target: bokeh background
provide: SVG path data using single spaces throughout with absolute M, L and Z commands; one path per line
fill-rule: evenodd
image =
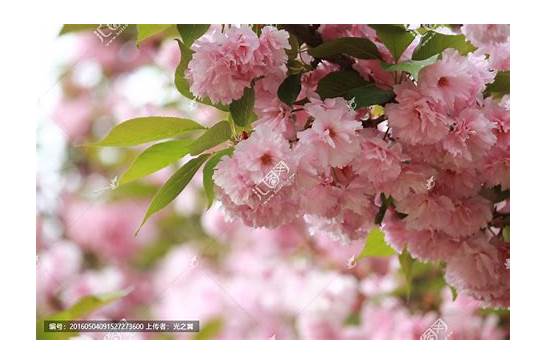
M 142 149 L 94 148 L 85 144 L 103 137 L 117 123 L 133 117 L 156 115 L 188 117 L 208 126 L 223 119 L 222 112 L 182 97 L 174 88 L 174 73 L 179 60 L 178 45 L 168 35 L 135 45 L 135 26 L 128 26 L 112 40 L 102 41 L 89 29 L 62 35 L 55 40 L 56 59 L 51 66 L 52 84 L 40 102 L 41 117 L 37 126 L 37 195 L 36 218 L 37 336 L 41 339 L 57 338 L 88 339 L 419 339 L 436 320 L 441 319 L 448 325 L 448 339 L 509 339 L 509 310 L 483 309 L 469 297 L 455 296 L 443 279 L 443 265 L 415 263 L 410 286 L 401 271 L 397 257 L 355 259 L 365 241 L 342 245 L 319 232 L 308 233 L 303 224 L 295 223 L 273 230 L 248 228 L 236 221 L 227 221 L 218 202 L 208 209 L 199 173 L 178 198 L 143 227 L 138 236 L 134 236 L 150 199 L 161 184 L 176 170 L 176 166 L 168 167 L 142 180 L 118 187 L 115 180 Z M 42 332 L 42 320 L 67 311 L 83 298 L 122 291 L 123 297 L 96 308 L 80 318 L 118 320 L 200 320 L 200 333 L 133 333 L 113 334 L 97 333 L 55 335 Z

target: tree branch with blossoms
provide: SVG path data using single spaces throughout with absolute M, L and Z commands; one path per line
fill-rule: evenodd
M 382 238 L 380 254 L 399 254 L 403 268 L 415 260 L 444 262 L 446 283 L 481 302 L 484 306 L 509 307 L 509 273 L 504 264 L 509 257 L 510 120 L 509 81 L 509 25 L 424 25 L 411 28 L 405 25 L 254 25 L 230 26 L 185 24 L 176 26 L 180 58 L 174 82 L 181 95 L 222 111 L 225 119 L 208 128 L 192 120 L 161 116 L 130 119 L 119 124 L 94 146 L 131 147 L 155 142 L 139 156 L 120 179 L 121 184 L 146 176 L 187 156 L 193 157 L 178 169 L 153 197 L 142 223 L 166 206 L 178 196 L 202 166 L 203 184 L 210 205 L 218 199 L 230 216 L 252 227 L 274 228 L 300 219 L 313 231 L 327 232 L 342 244 L 359 243 L 378 230 Z M 138 41 L 143 42 L 163 32 L 166 25 L 139 27 Z M 359 259 L 370 255 L 369 239 Z

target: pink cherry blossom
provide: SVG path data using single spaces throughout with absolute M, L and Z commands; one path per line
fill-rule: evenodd
M 277 30 L 275 27 L 267 26 L 262 29 L 259 39 L 260 44 L 255 55 L 255 60 L 258 66 L 264 67 L 264 73 L 268 71 L 268 67 L 273 69 L 282 65 L 287 61 L 287 55 L 284 49 L 289 49 L 290 45 L 288 41 L 289 33 L 284 30 Z
M 81 200 L 69 200 L 65 208 L 64 215 L 66 223 L 67 235 L 75 242 L 82 247 L 109 260 L 118 261 L 124 261 L 128 259 L 140 249 L 151 241 L 157 232 L 153 224 L 145 225 L 136 238 L 134 234 L 139 225 L 146 207 L 144 203 L 138 203 L 133 201 L 112 203 L 108 204 L 99 202 L 89 202 Z
M 186 71 L 186 76 L 189 81 L 192 93 L 201 98 L 208 97 L 214 102 L 227 104 L 242 97 L 245 88 L 250 86 L 254 79 L 265 74 L 269 67 L 273 68 L 283 65 L 287 58 L 284 48 L 289 48 L 288 39 L 288 33 L 284 31 L 279 31 L 271 27 L 265 27 L 260 38 L 247 26 L 237 27 L 233 26 L 221 33 L 220 29 L 214 28 L 206 35 L 197 40 L 192 46 L 194 53 Z
M 510 26 L 507 24 L 465 24 L 461 30 L 470 41 L 475 45 L 479 47 L 481 46 L 494 44 L 498 43 L 502 43 L 506 42 L 509 38 L 510 34 Z
M 194 53 L 186 71 L 186 77 L 189 81 L 192 93 L 201 98 L 208 97 L 214 102 L 228 103 L 242 97 L 245 89 L 258 74 L 256 68 L 255 53 L 260 45 L 259 39 L 248 26 L 241 27 L 231 27 L 225 32 L 215 29 L 209 34 L 195 41 L 192 46 Z
M 408 228 L 406 221 L 397 216 L 394 212 L 389 212 L 385 218 L 382 227 L 387 242 L 400 253 L 406 248 L 412 256 L 424 261 L 432 261 L 445 260 L 455 252 L 459 246 L 459 242 L 441 231 L 430 229 L 416 230 Z
M 298 133 L 298 137 L 300 141 L 302 159 L 308 158 L 307 151 L 311 152 L 315 157 L 324 167 L 328 166 L 335 167 L 343 167 L 349 163 L 359 152 L 358 134 L 355 132 L 363 127 L 356 119 L 356 113 L 348 107 L 347 102 L 341 98 L 328 99 L 323 102 L 319 101 L 314 101 L 306 105 L 305 109 L 313 119 L 311 128 Z
M 383 69 L 381 65 L 381 61 L 377 60 L 360 59 L 353 64 L 353 68 L 366 80 L 375 82 L 375 84 L 382 88 L 388 89 L 393 87 L 394 83 L 394 74 Z
M 402 145 L 384 140 L 383 134 L 377 130 L 367 128 L 360 132 L 361 137 L 360 142 L 361 150 L 361 154 L 354 163 L 355 171 L 364 176 L 373 183 L 379 184 L 396 179 L 399 175 L 401 171 L 401 164 L 404 158 L 402 151 Z
M 421 144 L 431 144 L 436 143 L 448 135 L 449 130 L 450 118 L 446 116 L 446 110 L 441 104 L 426 96 L 422 95 L 420 91 L 411 82 L 406 82 L 394 87 L 397 103 L 391 103 L 386 106 L 385 111 L 389 118 L 389 126 L 392 128 L 394 137 L 410 145 Z
M 446 279 L 449 284 L 455 287 L 458 291 L 481 301 L 488 305 L 495 307 L 501 306 L 505 307 L 509 306 L 509 272 L 505 265 L 507 257 L 506 250 L 502 245 L 505 243 L 495 243 L 495 240 L 489 238 L 486 233 L 480 232 L 463 241 L 456 253 L 449 258 L 446 273 Z
M 479 109 L 473 108 L 469 108 L 462 111 L 451 126 L 452 130 L 446 138 L 442 142 L 442 147 L 448 152 L 448 158 L 454 165 L 459 167 L 466 165 L 470 162 L 474 162 L 478 161 L 485 156 L 488 151 L 493 146 L 497 139 L 494 132 L 495 124 L 486 118 L 486 116 Z
M 485 85 L 493 81 L 494 73 L 488 70 L 488 64 L 485 60 L 485 57 L 471 56 L 468 58 L 461 55 L 456 51 L 452 49 L 447 49 L 442 54 L 442 58 L 437 62 L 422 69 L 419 74 L 418 88 L 422 94 L 428 96 L 434 100 L 444 104 L 450 108 L 460 110 L 466 106 L 473 104 L 477 95 L 485 89 Z

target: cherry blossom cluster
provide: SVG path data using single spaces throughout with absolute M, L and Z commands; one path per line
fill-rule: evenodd
M 252 81 L 258 77 L 262 76 L 271 69 L 278 67 L 285 63 L 287 59 L 285 51 L 289 46 L 287 32 L 280 32 L 272 27 L 264 27 L 259 38 L 249 27 L 231 27 L 224 32 L 215 26 L 208 35 L 199 39 L 191 48 L 196 51 L 189 64 L 186 75 L 190 82 L 193 94 L 199 97 L 208 97 L 214 102 L 229 103 L 243 96 L 244 89 L 250 86 Z
M 310 68 L 301 75 L 301 90 L 294 105 L 288 105 L 277 98 L 277 90 L 288 74 L 284 49 L 288 48 L 288 32 L 270 27 L 265 27 L 259 37 L 247 26 L 211 30 L 192 46 L 194 53 L 186 74 L 195 95 L 224 103 L 241 98 L 246 87 L 254 87 L 256 94 L 254 111 L 258 117 L 250 134 L 246 133 L 235 146 L 233 155 L 224 157 L 217 167 L 214 177 L 218 196 L 230 216 L 240 218 L 247 226 L 272 228 L 303 218 L 311 231 L 329 232 L 336 239 L 347 242 L 364 238 L 375 224 L 380 223 L 389 243 L 399 251 L 407 250 L 417 259 L 447 262 L 446 277 L 449 284 L 489 306 L 509 306 L 509 280 L 505 262 L 509 255 L 508 245 L 502 237 L 503 220 L 510 216 L 507 198 L 491 199 L 483 191 L 509 191 L 509 95 L 501 99 L 486 95 L 486 87 L 494 81 L 498 70 L 508 70 L 509 55 L 503 53 L 509 42 L 509 26 L 463 26 L 462 31 L 478 49 L 465 55 L 454 49 L 445 49 L 435 62 L 422 68 L 416 78 L 401 72 L 386 72 L 381 63 L 394 63 L 393 57 L 372 28 L 364 25 L 319 27 L 318 32 L 324 40 L 345 36 L 369 38 L 374 43 L 382 56 L 381 60 L 352 60 L 352 68 L 382 89 L 393 90 L 396 98 L 385 105 L 383 114 L 372 107 L 354 108 L 350 98 L 320 98 L 316 87 L 322 78 L 344 66 L 328 60 L 316 60 L 303 51 L 299 60 Z M 264 200 L 255 189 L 266 181 L 273 188 L 272 196 Z M 413 42 L 398 61 L 409 60 L 417 43 Z M 290 178 L 274 173 L 282 161 Z

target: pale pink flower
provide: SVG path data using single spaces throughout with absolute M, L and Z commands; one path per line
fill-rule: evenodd
M 278 30 L 274 27 L 270 26 L 265 26 L 262 30 L 259 39 L 260 44 L 255 54 L 255 61 L 257 66 L 264 67 L 264 73 L 268 71 L 269 68 L 275 68 L 286 63 L 288 57 L 285 50 L 290 48 L 290 45 L 288 41 L 289 37 L 289 33 L 284 30 Z
M 451 217 L 455 211 L 455 207 L 451 199 L 444 195 L 440 195 L 435 193 L 425 193 L 421 194 L 413 194 L 402 200 L 397 201 L 396 207 L 398 211 L 409 215 L 404 219 L 408 228 L 414 230 L 437 229 L 442 230 L 450 223 Z
M 402 219 L 390 210 L 386 215 L 383 222 L 382 229 L 385 234 L 385 240 L 400 253 L 406 248 L 412 256 L 423 261 L 430 261 L 445 260 L 456 251 L 460 243 L 443 232 L 429 229 L 421 230 L 415 230 L 409 229 L 406 225 L 405 219 Z
M 154 42 L 145 42 L 138 48 L 135 42 L 122 42 L 123 37 L 118 37 L 106 46 L 105 45 L 111 38 L 105 39 L 103 43 L 93 32 L 82 32 L 77 35 L 78 39 L 78 48 L 75 55 L 76 61 L 95 61 L 100 65 L 104 73 L 110 75 L 117 74 L 130 71 L 138 67 L 148 63 L 153 59 L 156 50 Z
M 489 201 L 479 196 L 475 196 L 470 198 L 462 200 L 453 200 L 454 208 L 450 217 L 450 222 L 440 229 L 453 237 L 462 237 L 471 235 L 479 231 L 480 228 L 486 227 L 488 222 L 492 219 L 492 207 Z
M 440 308 L 441 317 L 448 327 L 450 334 L 449 339 L 454 340 L 469 340 L 474 339 L 497 340 L 505 338 L 507 333 L 503 329 L 499 327 L 498 316 L 492 314 L 482 317 L 478 314 L 481 303 L 473 298 L 459 293 L 455 301 L 452 300 L 452 294 L 449 288 L 446 287 L 442 292 L 442 296 L 443 302 Z
M 340 210 L 340 197 L 343 192 L 341 187 L 336 185 L 332 176 L 329 172 L 328 174 L 321 174 L 308 178 L 304 186 L 302 183 L 302 177 L 299 177 L 297 186 L 301 188 L 301 193 L 300 204 L 302 208 L 307 213 L 330 218 L 336 216 Z M 301 170 L 300 174 L 304 172 Z
M 314 297 L 297 318 L 297 326 L 299 334 L 305 339 L 334 339 L 338 338 L 345 319 L 351 312 L 357 298 L 358 287 L 358 283 L 354 277 L 347 275 L 342 275 L 337 273 L 323 272 L 314 272 L 308 275 L 306 285 L 306 292 L 312 293 Z
M 58 125 L 71 142 L 81 142 L 86 136 L 90 132 L 95 111 L 95 106 L 92 97 L 87 94 L 83 94 L 73 99 L 62 99 L 56 106 L 53 112 L 52 117 L 53 121 Z
M 346 245 L 351 243 L 351 241 L 363 238 L 374 225 L 374 219 L 377 212 L 377 208 L 374 204 L 371 198 L 362 193 L 356 194 L 351 192 L 347 192 L 339 196 L 338 205 L 330 207 L 332 210 L 337 212 L 334 216 L 327 217 L 316 215 L 305 215 L 304 217 L 310 232 L 313 235 L 319 232 L 327 233 L 330 238 L 341 242 Z M 311 195 L 307 198 L 318 198 Z
M 392 196 L 396 200 L 401 200 L 412 194 L 422 194 L 427 192 L 432 186 L 438 173 L 435 169 L 425 164 L 411 162 L 409 163 L 403 163 L 399 176 L 393 181 L 389 181 L 377 187 L 379 190 Z
M 254 123 L 254 126 L 263 125 L 276 132 L 281 133 L 286 139 L 295 139 L 296 130 L 295 129 L 295 115 L 290 113 L 290 107 L 278 99 L 277 95 L 277 91 L 280 85 L 286 76 L 286 67 L 282 66 L 270 70 L 268 74 L 263 78 L 257 81 L 254 88 L 255 94 L 255 99 L 254 110 L 258 118 Z
M 412 315 L 398 302 L 392 299 L 387 299 L 380 303 L 371 303 L 365 304 L 361 311 L 361 325 L 354 328 L 347 328 L 344 333 L 344 339 L 374 339 L 378 340 L 391 339 L 418 339 L 422 334 L 434 321 L 433 312 L 424 316 L 416 315 Z
M 394 137 L 405 143 L 412 145 L 419 144 L 431 144 L 436 143 L 445 137 L 449 131 L 450 118 L 447 116 L 446 109 L 429 97 L 423 96 L 413 84 L 414 83 L 406 82 L 394 87 L 397 103 L 387 104 L 385 110 Z
M 478 47 L 486 46 L 494 44 L 506 42 L 510 36 L 510 24 L 465 24 L 461 29 L 462 33 L 469 39 L 471 43 Z
M 505 96 L 501 102 L 497 102 L 491 98 L 485 99 L 483 111 L 486 117 L 496 125 L 495 130 L 497 141 L 484 159 L 481 168 L 481 176 L 487 185 L 491 187 L 500 184 L 503 189 L 508 189 L 510 184 L 510 121 L 509 98 Z
M 492 82 L 494 78 L 494 72 L 488 70 L 488 62 L 485 61 L 485 57 L 471 56 L 466 57 L 461 55 L 456 51 L 452 49 L 447 49 L 442 54 L 442 58 L 434 64 L 425 67 L 420 71 L 419 76 L 418 88 L 422 94 L 428 96 L 434 100 L 445 104 L 450 108 L 454 108 L 460 110 L 469 105 L 473 105 L 478 94 L 484 90 L 486 84 Z
M 192 246 L 188 243 L 173 250 L 160 263 L 153 277 L 154 299 L 151 309 L 155 319 L 162 320 L 177 320 L 183 317 L 201 321 L 202 325 L 224 314 L 226 307 L 232 303 L 218 282 L 222 280 Z M 178 338 L 190 338 L 194 333 L 180 333 Z
M 491 67 L 496 70 L 503 71 L 510 71 L 510 43 L 506 42 L 498 45 L 493 46 L 484 51 L 490 56 Z
M 338 239 L 334 239 L 328 234 L 323 232 L 317 231 L 313 237 L 314 248 L 320 250 L 320 255 L 325 257 L 328 262 L 334 262 L 339 268 L 350 268 L 350 265 L 353 264 L 352 260 L 357 257 L 362 247 L 362 242 L 358 240 L 352 241 L 347 244 L 340 245 Z
M 37 304 L 43 308 L 48 304 L 47 299 L 52 297 L 77 275 L 81 267 L 82 260 L 82 256 L 81 252 L 76 245 L 66 241 L 60 241 L 54 243 L 50 248 L 40 252 L 37 258 L 36 274 Z
M 223 32 L 215 28 L 211 30 L 209 34 L 197 40 L 191 47 L 195 51 L 186 71 L 186 77 L 189 81 L 192 93 L 199 97 L 209 97 L 212 101 L 227 104 L 242 97 L 245 89 L 250 86 L 252 81 L 258 77 L 266 74 L 271 69 L 282 65 L 288 60 L 284 49 L 289 48 L 287 31 L 277 30 L 271 27 L 265 27 L 260 38 L 247 26 L 236 27 L 232 25 L 227 31 Z
M 358 141 L 358 137 L 357 130 L 362 129 L 362 125 L 356 120 L 356 114 L 353 110 L 349 108 L 347 102 L 341 98 L 335 98 L 333 99 L 327 99 L 323 101 L 315 100 L 305 106 L 305 110 L 314 118 L 311 128 L 298 133 L 297 135 L 300 140 L 301 150 L 302 154 L 310 153 L 317 157 L 320 162 L 325 166 L 338 167 L 343 167 L 349 163 L 359 152 L 360 148 Z
M 464 166 L 471 162 L 479 161 L 495 143 L 497 139 L 494 132 L 495 124 L 486 118 L 481 110 L 474 108 L 468 108 L 464 110 L 453 120 L 454 122 L 451 126 L 452 130 L 446 138 L 442 140 L 442 146 L 448 153 L 455 166 Z
M 201 224 L 205 232 L 222 243 L 227 243 L 236 239 L 238 233 L 242 228 L 241 223 L 234 221 L 228 221 L 222 208 L 219 203 L 214 203 L 209 209 L 202 214 L 201 219 Z
M 355 172 L 364 176 L 370 181 L 375 184 L 379 184 L 396 179 L 399 175 L 401 171 L 401 164 L 405 157 L 402 152 L 402 148 L 401 144 L 395 142 L 387 141 L 383 139 L 384 134 L 377 129 L 365 128 L 360 133 L 360 154 L 353 163 Z
M 226 213 L 229 218 L 238 218 L 244 222 L 247 226 L 256 228 L 257 227 L 275 228 L 279 226 L 293 221 L 300 216 L 299 196 L 295 195 L 295 190 L 290 186 L 282 188 L 269 199 L 253 197 L 248 204 L 235 204 L 220 188 L 217 194 L 218 198 L 226 210 Z
M 265 126 L 262 126 L 255 129 L 248 139 L 241 141 L 236 145 L 234 153 L 232 157 L 224 157 L 217 167 L 214 177 L 215 183 L 227 193 L 235 204 L 244 204 L 250 199 L 253 194 L 252 187 L 259 184 L 266 175 L 279 163 L 288 163 L 288 167 L 295 171 L 293 159 L 290 155 L 290 148 L 289 144 L 278 132 L 274 132 Z
M 457 199 L 465 198 L 475 196 L 478 194 L 482 186 L 482 184 L 480 176 L 475 169 L 469 168 L 457 171 L 446 169 L 442 170 L 440 174 L 433 181 L 435 190 L 438 192 Z
M 256 66 L 255 53 L 260 45 L 258 37 L 248 26 L 237 27 L 233 26 L 223 33 L 216 29 L 206 36 L 200 38 L 191 45 L 194 53 L 186 71 L 186 77 L 190 84 L 190 88 L 193 94 L 201 98 L 208 97 L 214 102 L 219 102 L 227 104 L 242 97 L 245 88 L 250 86 L 252 80 L 259 75 Z
M 391 88 L 394 84 L 394 74 L 383 69 L 381 65 L 381 61 L 377 60 L 359 59 L 352 66 L 365 80 L 372 81 L 377 85 L 382 88 L 386 89 Z
M 92 252 L 107 260 L 120 261 L 125 261 L 131 257 L 142 247 L 152 242 L 157 231 L 152 221 L 144 225 L 138 236 L 133 235 L 141 222 L 147 205 L 143 202 L 127 201 L 111 203 L 94 203 L 81 200 L 70 200 L 65 207 L 64 214 L 66 233 L 68 237 L 83 248 Z
M 293 178 L 297 168 L 297 160 L 291 151 L 288 142 L 279 134 L 264 126 L 256 127 L 252 135 L 238 144 L 232 157 L 224 157 L 218 165 L 213 178 L 220 190 L 219 196 L 230 216 L 238 216 L 250 226 L 259 226 L 274 227 L 294 219 L 298 213 L 297 197 L 294 193 Z
M 446 282 L 456 288 L 458 292 L 465 294 L 479 300 L 484 304 L 488 306 L 499 307 L 509 307 L 509 292 L 510 288 L 509 271 L 505 265 L 506 259 L 508 258 L 507 249 L 504 243 L 497 243 L 493 240 L 485 233 L 480 232 L 461 242 L 461 246 L 454 255 L 451 256 L 447 262 L 446 277 Z
M 180 62 L 180 51 L 177 42 L 173 41 L 164 41 L 161 45 L 155 57 L 155 63 L 164 69 L 171 72 L 175 70 Z
M 492 187 L 499 185 L 501 186 L 503 190 L 509 189 L 510 185 L 510 147 L 502 142 L 495 145 L 484 159 L 482 165 L 480 175 L 485 182 L 487 186 Z M 500 140 L 504 142 L 504 139 Z

